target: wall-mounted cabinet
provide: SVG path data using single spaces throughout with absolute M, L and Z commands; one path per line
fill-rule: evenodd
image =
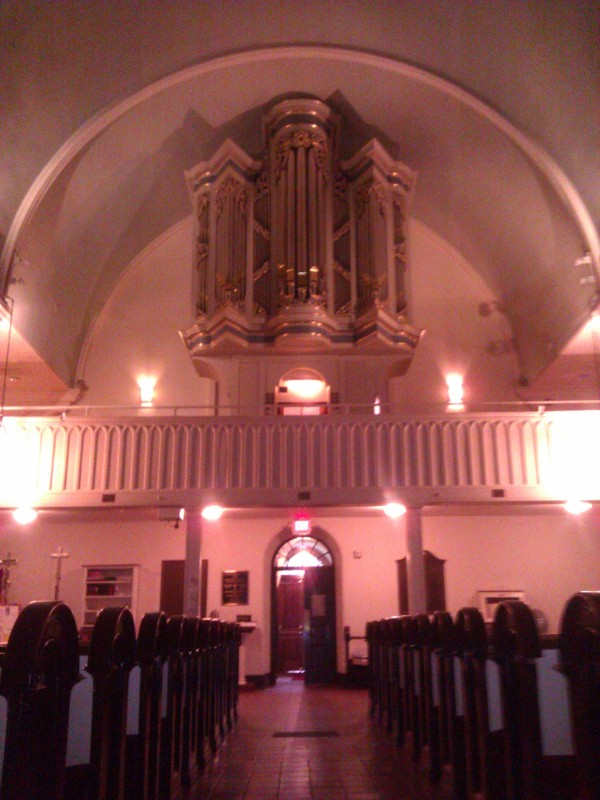
M 138 565 L 132 564 L 104 565 L 92 564 L 83 566 L 85 573 L 84 585 L 83 624 L 80 633 L 83 641 L 88 641 L 97 616 L 104 607 L 127 606 L 136 617 L 137 596 Z

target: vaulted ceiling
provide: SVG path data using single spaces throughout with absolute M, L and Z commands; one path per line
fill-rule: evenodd
M 282 95 L 301 92 L 319 97 L 355 119 L 366 137 L 375 134 L 396 145 L 396 156 L 419 173 L 413 214 L 459 249 L 488 283 L 512 323 L 523 376 L 533 377 L 552 360 L 588 316 L 597 301 L 598 225 L 600 218 L 600 100 L 599 13 L 597 3 L 571 0 L 505 1 L 436 0 L 425 4 L 411 0 L 323 2 L 224 0 L 220 2 L 132 3 L 126 0 L 87 4 L 72 0 L 57 3 L 5 0 L 0 7 L 0 108 L 0 233 L 5 240 L 0 263 L 0 292 L 14 297 L 15 327 L 66 385 L 73 383 L 88 330 L 131 259 L 170 226 L 191 213 L 183 172 L 210 155 L 227 135 L 253 154 L 262 149 L 260 120 L 265 104 Z

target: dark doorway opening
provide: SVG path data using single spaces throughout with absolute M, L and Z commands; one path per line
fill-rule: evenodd
M 160 610 L 164 612 L 167 616 L 181 615 L 183 611 L 184 564 L 184 560 L 162 560 L 161 566 Z
M 284 542 L 274 556 L 272 574 L 272 631 L 271 670 L 273 683 L 278 675 L 303 677 L 306 683 L 330 683 L 336 677 L 335 587 L 333 559 L 329 550 L 323 542 L 311 536 L 297 536 Z

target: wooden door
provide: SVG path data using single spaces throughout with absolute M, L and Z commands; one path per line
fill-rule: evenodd
M 308 567 L 304 571 L 304 612 L 305 616 L 304 635 L 304 659 L 306 683 L 329 683 L 335 679 L 336 669 L 335 593 L 333 566 Z
M 278 644 L 277 672 L 282 673 L 303 669 L 303 653 L 302 640 L 304 609 L 303 575 L 289 574 L 281 574 L 277 588 Z
M 163 560 L 161 566 L 160 610 L 168 616 L 181 615 L 183 611 L 184 560 Z

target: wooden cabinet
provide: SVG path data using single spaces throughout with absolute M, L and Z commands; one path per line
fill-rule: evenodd
M 133 564 L 103 565 L 83 565 L 85 574 L 84 583 L 84 601 L 83 624 L 80 632 L 82 640 L 87 641 L 90 635 L 99 611 L 106 607 L 113 606 L 127 606 L 136 617 L 138 565 Z

